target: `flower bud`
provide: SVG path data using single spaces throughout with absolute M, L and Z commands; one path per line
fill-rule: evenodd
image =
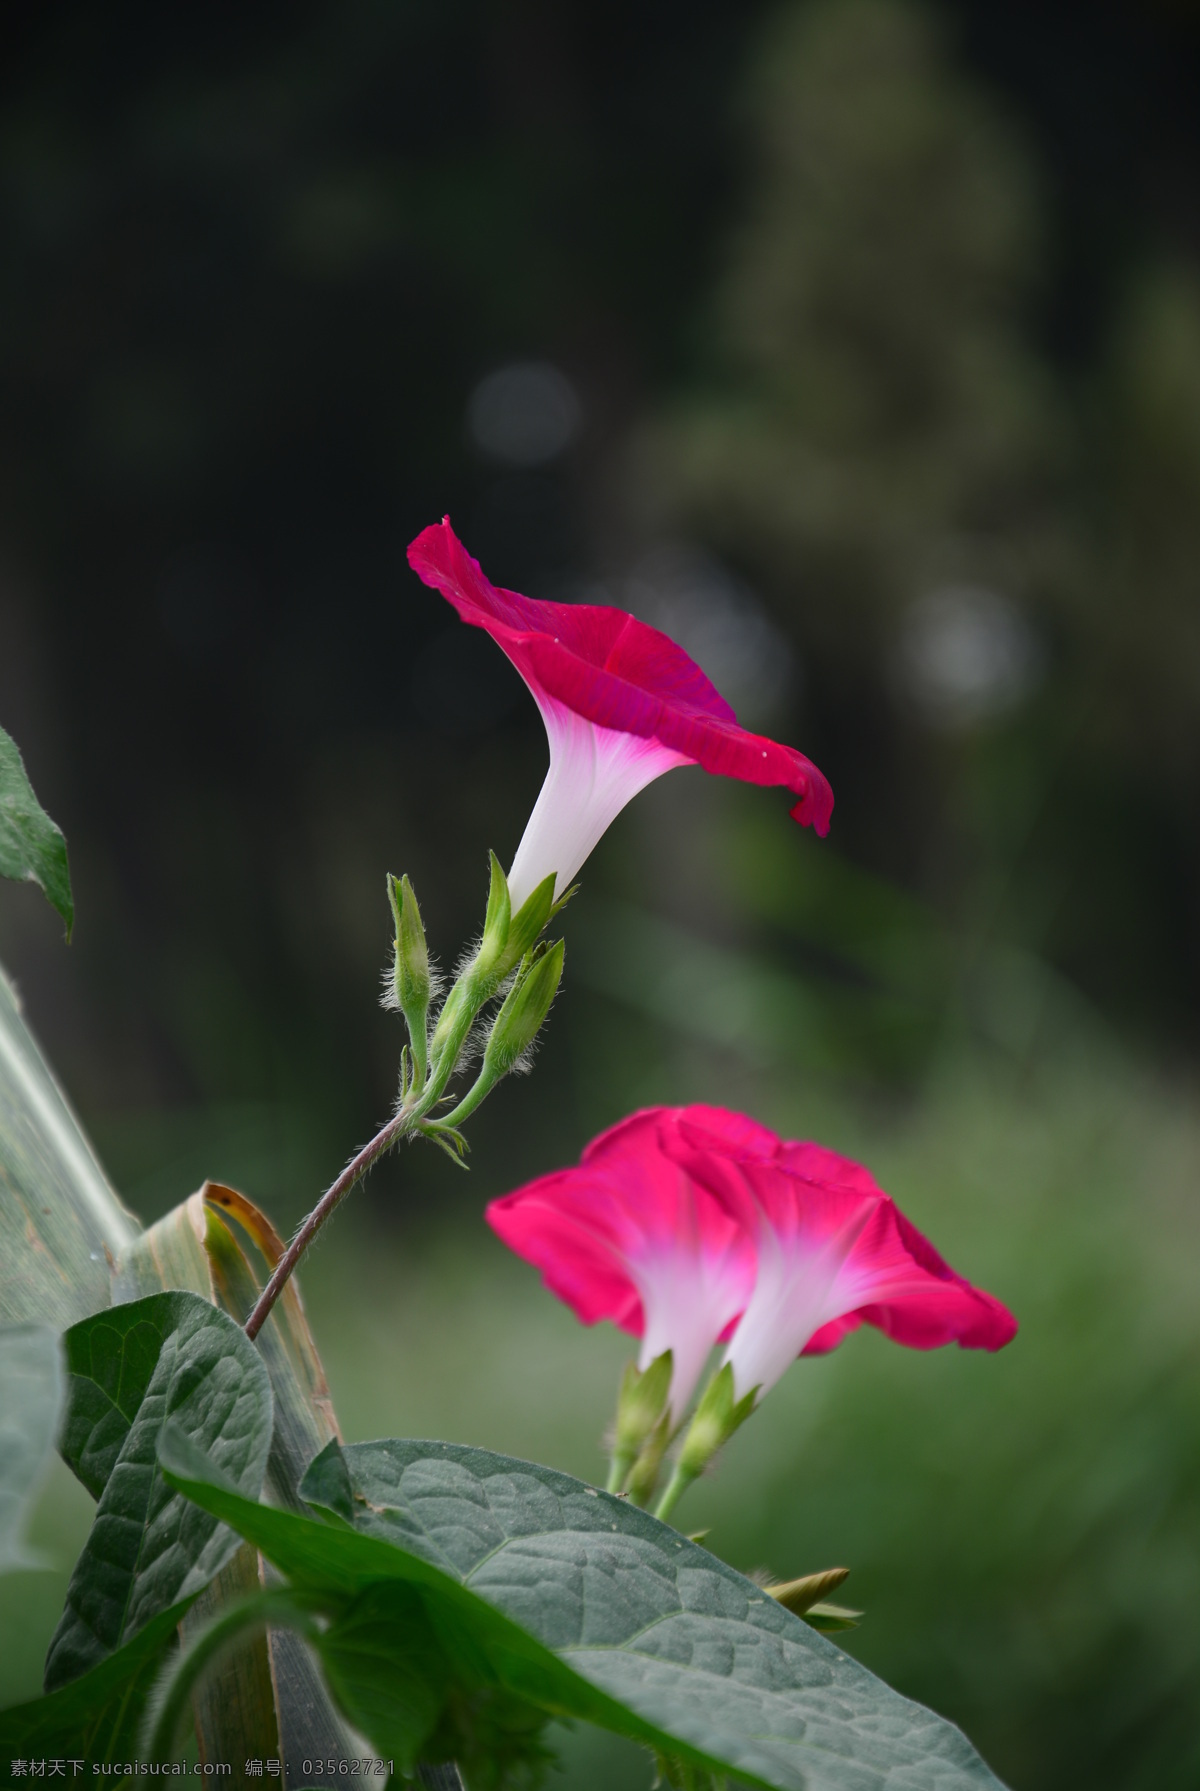
M 495 1079 L 509 1072 L 532 1044 L 548 1013 L 558 989 L 562 974 L 565 946 L 560 939 L 552 945 L 539 948 L 521 969 L 493 1024 L 484 1056 L 483 1072 Z
M 526 966 L 522 965 L 493 1025 L 484 1055 L 484 1069 L 496 1078 L 506 1076 L 533 1043 L 562 981 L 562 956 L 566 947 L 558 939 L 556 945 L 538 948 Z
M 493 851 L 490 856 L 490 887 L 481 943 L 472 968 L 472 975 L 485 984 L 495 987 L 503 980 L 511 917 L 511 904 L 506 876 Z
M 516 1066 L 535 1038 L 551 1006 L 561 978 L 565 943 L 560 940 L 552 946 L 541 945 L 521 966 L 511 989 L 494 1020 L 477 1079 L 452 1112 L 429 1129 L 445 1132 L 457 1127 L 483 1100 L 499 1080 Z M 469 1000 L 465 975 L 448 999 L 433 1040 L 435 1062 L 431 1089 L 439 1091 L 446 1075 L 438 1060 L 439 1036 L 447 1022 L 447 1013 Z M 441 1050 L 451 1058 L 457 1058 L 464 1015 L 468 1018 L 472 1010 L 464 1004 L 454 1015 Z
M 848 1577 L 850 1569 L 839 1567 L 805 1576 L 789 1582 L 767 1584 L 763 1588 L 774 1600 L 798 1616 L 802 1616 L 815 1606 L 823 1603 L 831 1592 L 836 1591 Z
M 638 1506 L 645 1506 L 653 1495 L 657 1485 L 663 1460 L 672 1435 L 671 1413 L 668 1409 L 657 1424 L 650 1432 L 627 1473 L 624 1489 L 628 1497 Z
M 416 896 L 406 874 L 398 879 L 388 875 L 388 892 L 395 922 L 395 944 L 393 982 L 396 1001 L 406 1021 L 412 1046 L 415 1086 L 420 1087 L 424 1081 L 427 1057 L 427 1022 L 431 991 L 431 978 L 427 945 Z

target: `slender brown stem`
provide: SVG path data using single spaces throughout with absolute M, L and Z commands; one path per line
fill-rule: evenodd
M 245 1323 L 245 1335 L 254 1340 L 304 1252 L 317 1232 L 344 1197 L 380 1157 L 414 1123 L 416 1113 L 403 1108 L 370 1142 L 361 1149 L 336 1179 L 305 1220 L 276 1266 L 267 1284 Z

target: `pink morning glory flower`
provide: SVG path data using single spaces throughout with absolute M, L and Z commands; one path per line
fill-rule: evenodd
M 798 1355 L 825 1353 L 865 1321 L 912 1348 L 932 1348 L 955 1341 L 967 1348 L 999 1349 L 1015 1335 L 1017 1321 L 997 1299 L 958 1276 L 861 1166 L 816 1144 L 788 1142 L 744 1115 L 710 1106 L 644 1109 L 603 1134 L 585 1149 L 579 1166 L 552 1173 L 490 1204 L 486 1218 L 507 1245 L 541 1270 L 546 1285 L 588 1325 L 604 1318 L 642 1338 L 641 1369 L 668 1348 L 673 1352 L 672 1414 L 678 1422 L 714 1343 L 726 1340 L 736 1399 L 769 1389 Z
M 1016 1334 L 1016 1319 L 997 1299 L 958 1276 L 861 1166 L 813 1143 L 785 1143 L 761 1127 L 732 1144 L 728 1125 L 713 1126 L 710 1111 L 690 1107 L 660 1129 L 660 1146 L 696 1183 L 706 1189 L 755 1246 L 755 1286 L 726 1351 L 738 1400 L 756 1387 L 765 1394 L 797 1355 L 825 1353 L 865 1321 L 904 1345 L 925 1349 L 957 1341 L 962 1347 L 998 1350 Z
M 709 772 L 760 785 L 784 785 L 798 798 L 791 812 L 796 820 L 826 834 L 834 799 L 823 774 L 799 751 L 741 729 L 732 710 L 697 665 L 665 634 L 613 607 L 539 601 L 491 585 L 445 520 L 424 530 L 409 547 L 409 562 L 425 583 L 443 593 L 464 621 L 487 630 L 524 678 L 544 718 L 550 745 L 550 768 L 508 876 L 514 912 L 545 876 L 556 873 L 556 894 L 561 895 L 616 815 L 641 788 L 676 765 L 699 764 Z
M 661 1148 L 660 1121 L 667 1110 L 655 1109 L 635 1114 L 598 1137 L 585 1149 L 579 1166 L 548 1174 L 488 1205 L 487 1222 L 511 1249 L 541 1270 L 544 1283 L 588 1325 L 604 1318 L 642 1339 L 638 1366 L 643 1369 L 668 1349 L 672 1350 L 672 1383 L 668 1401 L 674 1423 L 682 1416 L 713 1345 L 727 1334 L 749 1297 L 754 1278 L 753 1247 L 743 1225 Z M 690 1108 L 732 1151 L 753 1138 L 754 1124 L 715 1109 Z

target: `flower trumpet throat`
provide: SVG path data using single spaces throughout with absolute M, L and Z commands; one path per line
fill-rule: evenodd
M 641 1339 L 637 1367 L 643 1373 L 668 1352 L 672 1366 L 667 1401 L 672 1433 L 683 1419 L 714 1344 L 725 1336 L 750 1299 L 754 1275 L 752 1244 L 711 1195 L 669 1158 L 660 1145 L 659 1109 L 629 1117 L 590 1143 L 579 1165 L 545 1176 L 489 1204 L 486 1220 L 508 1246 L 540 1269 L 547 1286 L 588 1325 L 605 1318 Z

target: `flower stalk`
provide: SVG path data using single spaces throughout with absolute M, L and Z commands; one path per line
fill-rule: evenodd
M 402 1109 L 357 1154 L 336 1179 L 304 1221 L 277 1265 L 245 1323 L 245 1335 L 254 1340 L 313 1238 L 343 1199 L 381 1156 L 411 1128 L 411 1116 Z
M 506 876 L 493 852 L 488 900 L 481 940 L 450 991 L 430 1037 L 429 1015 L 434 983 L 420 910 L 409 878 L 388 876 L 387 890 L 395 927 L 393 971 L 387 1005 L 395 1005 L 404 1017 L 409 1037 L 401 1059 L 401 1089 L 397 1111 L 370 1141 L 352 1158 L 307 1216 L 275 1268 L 244 1326 L 247 1337 L 255 1339 L 311 1241 L 350 1191 L 383 1155 L 405 1136 L 424 1135 L 460 1162 L 466 1145 L 457 1128 L 502 1077 L 521 1065 L 545 1019 L 561 981 L 564 941 L 539 945 L 539 935 L 566 898 L 554 903 L 554 875 L 546 876 L 514 916 Z M 494 1021 L 477 1081 L 445 1119 L 430 1117 L 466 1055 L 475 1021 L 516 970 L 516 978 Z

